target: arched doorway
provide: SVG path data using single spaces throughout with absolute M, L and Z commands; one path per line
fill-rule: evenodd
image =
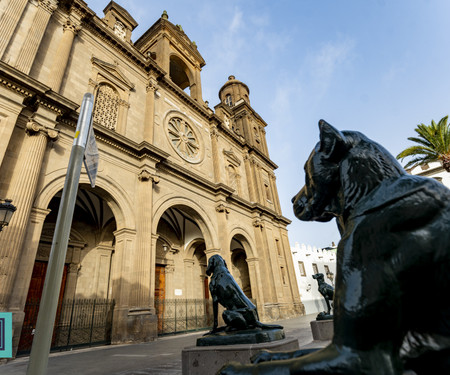
M 159 334 L 163 334 L 187 331 L 205 327 L 209 320 L 205 315 L 212 311 L 209 305 L 209 299 L 208 280 L 206 274 L 207 259 L 205 251 L 206 247 L 204 236 L 201 227 L 199 214 L 190 207 L 182 205 L 175 205 L 165 210 L 158 223 L 157 232 L 155 268 L 155 306 L 158 317 L 158 328 Z
M 248 298 L 252 299 L 252 291 L 249 272 L 247 261 L 247 256 L 244 245 L 246 241 L 244 237 L 240 235 L 235 235 L 232 239 L 230 247 L 231 253 L 231 270 L 232 274 L 236 281 L 243 291 Z
M 80 185 L 76 201 L 59 298 L 57 316 L 53 338 L 52 347 L 57 347 L 90 344 L 97 341 L 98 336 L 102 336 L 101 342 L 106 341 L 100 327 L 95 333 L 95 324 L 91 324 L 90 331 L 74 333 L 75 326 L 85 326 L 88 322 L 81 322 L 79 316 L 85 319 L 90 314 L 100 320 L 110 314 L 111 304 L 108 300 L 110 295 L 110 280 L 111 262 L 114 250 L 115 242 L 113 233 L 116 229 L 116 220 L 105 199 L 108 195 L 100 189 L 94 190 L 87 186 Z M 51 200 L 48 206 L 50 212 L 44 222 L 33 269 L 25 306 L 25 317 L 18 349 L 18 353 L 25 353 L 30 350 L 47 268 L 62 192 L 60 191 Z

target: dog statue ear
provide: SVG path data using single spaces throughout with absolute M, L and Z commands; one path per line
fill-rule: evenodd
M 319 123 L 320 134 L 319 151 L 321 152 L 329 159 L 339 158 L 340 156 L 348 150 L 349 146 L 344 135 L 338 130 L 323 120 L 320 120 Z

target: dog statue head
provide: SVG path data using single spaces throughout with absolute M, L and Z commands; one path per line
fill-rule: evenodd
M 221 256 L 216 254 L 216 255 L 211 256 L 208 261 L 208 265 L 206 270 L 206 274 L 207 276 L 211 276 L 211 274 L 213 274 L 216 267 L 224 267 L 228 270 L 227 265 L 225 261 Z
M 292 200 L 295 215 L 299 219 L 305 221 L 315 221 L 326 222 L 335 217 L 345 217 L 357 203 L 361 199 L 369 193 L 384 180 L 396 177 L 406 173 L 394 157 L 380 145 L 358 132 L 352 131 L 339 131 L 323 120 L 319 120 L 320 139 L 310 155 L 304 167 L 305 173 L 305 185 Z
M 314 280 L 315 279 L 322 280 L 322 281 L 324 280 L 324 276 L 323 273 L 319 273 L 315 274 L 312 276 Z

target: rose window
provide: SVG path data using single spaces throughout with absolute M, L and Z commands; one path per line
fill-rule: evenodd
M 168 134 L 170 141 L 172 145 L 179 155 L 189 161 L 195 161 L 199 155 L 200 147 L 198 140 L 194 132 L 191 127 L 187 122 L 180 118 L 174 117 L 169 120 L 168 127 Z

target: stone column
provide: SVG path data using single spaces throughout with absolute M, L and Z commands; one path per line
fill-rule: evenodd
M 19 115 L 24 107 L 23 103 L 24 99 L 23 95 L 5 87 L 0 87 L 0 96 L 3 98 L 0 102 L 0 167 L 2 163 L 14 129 Z
M 218 141 L 219 133 L 216 127 L 217 126 L 213 126 L 210 133 L 211 139 L 212 156 L 213 160 L 214 176 L 214 180 L 216 183 L 220 182 L 221 176 L 222 174 L 220 169 L 219 154 L 218 145 Z
M 184 259 L 184 276 L 185 274 L 184 293 L 183 291 L 184 296 L 183 298 L 189 299 L 198 298 L 198 296 L 195 296 L 193 291 L 195 286 L 193 282 L 195 278 L 196 281 L 198 277 L 193 275 L 193 270 L 194 260 L 190 259 Z
M 256 199 L 255 201 L 265 206 L 264 192 L 260 176 L 260 170 L 259 166 L 257 162 L 253 157 L 251 160 L 251 165 L 253 173 L 253 177 L 255 189 Z
M 59 92 L 69 58 L 73 43 L 74 39 L 81 27 L 69 18 L 63 26 L 63 35 L 60 42 L 50 70 L 50 74 L 48 83 L 54 92 Z
M 128 325 L 128 320 L 129 304 L 132 278 L 130 274 L 134 263 L 136 232 L 134 229 L 122 228 L 114 232 L 116 240 L 115 251 L 112 263 L 111 279 L 112 297 L 115 301 L 113 324 L 111 337 L 112 343 L 132 342 L 130 328 Z
M 128 114 L 128 109 L 130 108 L 130 104 L 125 100 L 121 99 L 118 102 L 118 116 L 116 130 L 119 134 L 125 135 L 126 131 L 126 126 Z
M 151 250 L 150 268 L 150 272 L 151 276 L 150 281 L 150 289 L 151 305 L 154 311 L 155 309 L 155 277 L 156 255 L 156 246 L 159 235 L 155 234 L 152 234 L 151 239 L 151 246 L 152 252 Z
M 159 183 L 158 178 L 146 168 L 142 168 L 138 176 L 137 196 L 136 197 L 136 249 L 134 261 L 133 276 L 133 281 L 131 293 L 131 306 L 145 309 L 150 311 L 151 305 L 151 294 L 150 290 L 151 284 L 151 268 L 152 254 L 156 249 L 151 246 L 152 232 L 151 234 L 152 224 L 153 201 L 152 197 L 153 183 Z
M 148 84 L 146 88 L 147 93 L 146 94 L 146 108 L 144 126 L 144 140 L 153 145 L 154 133 L 154 126 L 155 104 L 155 94 L 158 87 L 156 79 L 154 77 L 150 77 Z
M 10 0 L 7 5 L 5 10 L 0 20 L 0 28 L 2 35 L 0 39 L 0 58 L 3 57 L 5 51 L 17 26 L 27 4 L 29 0 Z
M 279 214 L 281 214 L 281 208 L 276 182 L 276 178 L 275 174 L 270 174 L 270 180 L 272 193 L 272 197 L 275 209 L 275 211 Z
M 257 201 L 257 197 L 255 189 L 255 182 L 253 176 L 252 170 L 248 153 L 246 152 L 244 156 L 244 164 L 246 173 L 248 189 L 249 193 L 249 198 L 251 202 L 255 202 Z
M 15 275 L 17 271 L 17 265 L 18 259 L 26 233 L 32 204 L 47 144 L 48 139 L 56 140 L 58 135 L 57 131 L 43 126 L 31 120 L 27 124 L 26 128 L 28 135 L 24 141 L 10 186 L 8 191 L 8 195 L 17 209 L 8 228 L 1 233 L 0 238 L 0 310 L 4 310 L 7 306 L 9 297 L 12 293 L 12 288 Z
M 262 318 L 261 314 L 264 312 L 262 307 L 265 301 L 264 296 L 264 287 L 262 283 L 261 278 L 259 267 L 259 258 L 255 257 L 245 259 L 248 265 L 250 281 L 251 286 L 252 296 L 257 302 L 258 311 L 260 315 L 260 318 Z M 258 307 L 261 306 L 261 309 Z
M 51 15 L 57 7 L 58 1 L 54 0 L 38 0 L 38 7 L 30 29 L 23 45 L 19 53 L 16 63 L 16 68 L 27 74 L 30 72 L 33 63 L 43 36 L 47 27 Z

